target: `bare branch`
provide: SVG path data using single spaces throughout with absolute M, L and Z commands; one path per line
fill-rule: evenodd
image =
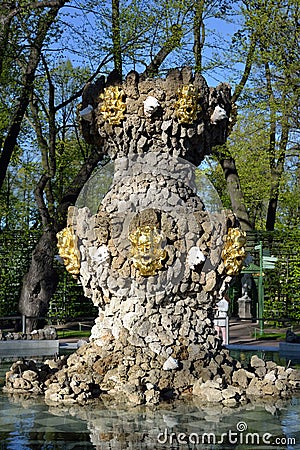
M 241 79 L 237 86 L 236 85 L 235 91 L 232 96 L 232 104 L 236 103 L 236 102 L 240 96 L 246 84 L 250 74 L 252 66 L 254 54 L 256 48 L 257 42 L 257 38 L 255 34 L 252 34 L 250 40 L 250 44 L 246 60 L 243 74 Z
M 62 102 L 55 107 L 55 112 L 56 112 L 68 105 L 72 102 L 78 99 L 82 95 L 84 88 L 84 86 L 83 86 L 66 100 Z M 105 56 L 105 57 L 94 72 L 89 78 L 86 82 L 85 84 L 87 84 L 93 81 L 100 72 L 103 67 L 109 62 L 113 60 L 113 54 L 109 54 Z
M 178 25 L 173 25 L 172 29 L 172 33 L 170 37 L 166 41 L 162 48 L 156 54 L 151 62 L 147 67 L 145 71 L 141 75 L 141 79 L 143 79 L 157 74 L 159 68 L 168 55 L 176 48 L 180 45 L 181 40 L 182 36 L 182 29 L 181 25 L 177 24 Z
M 10 12 L 6 12 L 6 14 L 0 16 L 0 23 L 3 25 L 11 21 L 12 18 L 18 14 L 27 10 L 31 10 L 42 8 L 48 8 L 46 7 L 53 8 L 57 7 L 61 8 L 68 0 L 45 0 L 43 1 L 39 1 L 31 3 L 30 4 L 30 5 L 25 7 L 21 6 L 12 9 L 11 7 L 11 3 L 7 2 L 2 5 L 2 7 L 5 7 L 10 10 Z

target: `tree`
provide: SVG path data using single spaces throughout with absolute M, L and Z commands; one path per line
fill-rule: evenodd
M 29 268 L 24 278 L 19 305 L 20 312 L 28 317 L 26 325 L 28 330 L 40 326 L 42 322 L 35 318 L 44 317 L 48 310 L 49 302 L 56 288 L 58 280 L 56 270 L 53 264 L 56 251 L 56 233 L 64 227 L 66 220 L 66 212 L 69 205 L 74 204 L 81 189 L 103 156 L 100 150 L 85 145 L 78 137 L 78 127 L 76 123 L 76 109 L 74 101 L 65 102 L 78 90 L 78 86 L 86 77 L 86 70 L 74 69 L 69 61 L 52 70 L 48 67 L 44 59 L 45 77 L 36 81 L 34 91 L 30 101 L 30 114 L 28 111 L 28 120 L 34 128 L 38 147 L 41 153 L 41 164 L 42 172 L 35 188 L 35 197 L 42 223 L 42 232 L 39 240 L 33 252 Z M 72 169 L 66 162 L 72 160 Z M 69 181 L 70 187 L 66 187 Z
M 268 186 L 269 196 L 265 213 L 265 228 L 270 231 L 274 230 L 278 205 L 286 164 L 286 156 L 291 148 L 296 148 L 292 140 L 295 135 L 295 121 L 299 100 L 299 26 L 299 8 L 298 1 L 286 1 L 279 4 L 271 0 L 269 1 L 244 1 L 241 11 L 244 18 L 244 25 L 235 33 L 230 52 L 226 57 L 234 65 L 233 57 L 239 54 L 244 65 L 244 71 L 236 82 L 232 100 L 233 105 L 238 104 L 240 111 L 245 111 L 246 116 L 254 120 L 254 114 L 249 116 L 246 111 L 255 108 L 256 114 L 261 120 L 260 124 L 255 120 L 259 131 L 263 125 L 268 131 L 267 157 L 270 177 Z M 227 184 L 232 206 L 244 229 L 251 229 L 254 223 L 248 214 L 247 201 L 244 196 L 242 188 L 243 184 L 230 143 L 230 139 L 224 147 L 215 149 L 215 154 L 222 168 Z M 254 137 L 252 147 L 256 145 Z M 245 120 L 241 122 L 245 127 Z
M 9 125 L 1 144 L 0 167 L 0 190 L 3 185 L 7 169 L 11 159 L 21 129 L 21 125 L 32 94 L 35 76 L 38 65 L 40 61 L 41 51 L 50 29 L 54 22 L 60 9 L 64 6 L 67 0 L 52 0 L 54 1 L 37 2 L 35 3 L 29 2 L 19 5 L 8 2 L 3 3 L 0 10 L 0 40 L 2 51 L 0 58 L 0 74 L 1 78 L 4 76 L 8 65 L 14 55 L 18 54 L 18 61 L 21 65 L 22 75 L 20 81 L 17 98 L 12 106 L 9 106 L 13 111 L 9 121 Z M 25 27 L 25 33 L 21 46 L 14 37 L 14 32 Z M 13 50 L 12 55 L 9 51 Z
M 254 103 L 256 111 L 263 118 L 263 124 L 268 130 L 268 146 L 267 150 L 271 180 L 269 191 L 268 207 L 265 224 L 266 230 L 271 231 L 275 229 L 278 201 L 280 196 L 281 182 L 285 169 L 286 157 L 292 144 L 291 139 L 294 128 L 294 120 L 299 102 L 299 75 L 300 71 L 299 52 L 299 6 L 298 1 L 285 1 L 278 4 L 272 0 L 268 1 L 250 1 L 244 2 L 245 28 L 250 31 L 257 44 L 251 60 L 251 67 L 255 84 L 253 79 L 249 79 L 248 88 L 244 93 L 244 97 L 241 101 L 241 105 L 248 108 L 249 102 Z

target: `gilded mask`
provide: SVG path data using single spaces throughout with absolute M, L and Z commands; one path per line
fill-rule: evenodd
M 192 124 L 197 118 L 197 113 L 201 108 L 198 102 L 198 95 L 193 85 L 192 84 L 185 86 L 178 90 L 177 95 L 178 99 L 175 104 L 175 112 L 178 119 L 179 123 Z
M 80 270 L 80 253 L 78 249 L 78 239 L 74 232 L 72 227 L 70 226 L 65 228 L 57 234 L 57 241 L 58 239 L 57 245 L 59 252 L 59 254 L 63 260 L 67 271 L 72 274 L 75 275 L 79 274 Z
M 246 238 L 246 234 L 238 228 L 229 228 L 227 234 L 225 238 L 225 242 L 224 247 L 222 253 L 222 257 L 224 264 L 227 275 L 235 275 L 239 272 L 241 268 L 246 255 L 245 248 Z
M 111 125 L 119 125 L 124 118 L 124 114 L 126 110 L 125 95 L 124 91 L 120 87 L 116 86 L 110 86 L 105 88 L 103 93 L 98 96 L 101 102 L 99 106 L 99 110 L 102 118 L 106 121 Z
M 162 261 L 166 258 L 167 252 L 162 249 L 162 243 L 163 237 L 154 226 L 143 226 L 137 227 L 129 236 L 132 245 L 131 254 L 134 267 L 138 269 L 141 275 L 146 276 L 155 275 L 157 270 L 162 269 Z

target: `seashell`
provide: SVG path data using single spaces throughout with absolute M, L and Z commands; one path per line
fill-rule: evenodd
M 213 113 L 210 118 L 212 124 L 216 124 L 221 121 L 228 118 L 226 111 L 220 106 L 218 104 L 215 108 Z
M 83 119 L 91 123 L 93 118 L 92 113 L 94 109 L 93 108 L 90 104 L 88 106 L 81 111 L 79 113 L 82 118 Z
M 150 116 L 154 114 L 157 110 L 159 108 L 160 104 L 156 98 L 152 96 L 148 96 L 144 102 L 144 112 L 146 116 Z
M 165 362 L 163 365 L 163 370 L 173 370 L 178 368 L 179 366 L 178 360 L 170 356 Z
M 104 244 L 96 249 L 92 247 L 90 248 L 89 249 L 89 253 L 92 260 L 94 262 L 98 264 L 102 264 L 109 259 L 109 253 L 108 249 Z
M 197 246 L 194 246 L 190 248 L 190 249 L 187 256 L 187 262 L 190 269 L 194 270 L 196 265 L 200 264 L 200 263 L 205 261 L 205 257 L 203 253 Z

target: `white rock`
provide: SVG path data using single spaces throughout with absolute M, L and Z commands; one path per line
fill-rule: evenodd
M 163 366 L 163 370 L 173 370 L 178 368 L 179 366 L 178 360 L 170 356 L 165 362 Z
M 146 116 L 150 116 L 154 114 L 157 110 L 160 105 L 158 101 L 155 97 L 151 96 L 148 96 L 144 102 L 144 112 Z
M 79 113 L 82 118 L 87 121 L 91 123 L 93 118 L 92 116 L 93 108 L 90 104 Z
M 218 104 L 215 108 L 213 113 L 210 118 L 212 124 L 216 124 L 220 121 L 225 119 L 228 118 L 228 117 L 225 110 L 221 107 Z
M 155 342 L 159 341 L 159 339 L 157 335 L 154 333 L 152 332 L 148 334 L 145 338 L 145 342 L 148 343 Z
M 149 347 L 154 353 L 159 354 L 161 353 L 161 345 L 157 342 L 151 342 L 150 344 L 149 342 Z
M 102 264 L 108 260 L 110 256 L 108 248 L 104 245 L 101 246 L 97 248 L 95 247 L 90 247 L 89 250 L 89 254 L 91 258 L 92 261 L 97 264 Z
M 267 373 L 264 378 L 267 381 L 274 382 L 276 380 L 276 376 L 275 371 L 270 371 L 272 372 Z
M 124 328 L 128 329 L 129 331 L 132 327 L 132 326 L 136 319 L 136 313 L 134 312 L 129 312 L 125 314 L 123 318 L 123 324 Z
M 200 264 L 200 263 L 205 261 L 205 257 L 203 253 L 197 246 L 194 246 L 190 248 L 190 249 L 187 256 L 187 263 L 191 270 L 194 270 L 196 265 Z
M 115 339 L 119 339 L 120 331 L 121 331 L 120 324 L 118 323 L 114 323 L 113 327 L 112 325 L 112 331 L 111 329 L 112 335 L 113 335 Z

